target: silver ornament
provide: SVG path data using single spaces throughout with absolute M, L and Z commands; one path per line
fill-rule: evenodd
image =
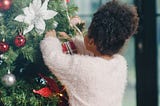
M 14 75 L 10 73 L 7 74 L 2 77 L 2 82 L 7 86 L 11 86 L 15 84 L 16 80 L 16 79 L 15 75 Z

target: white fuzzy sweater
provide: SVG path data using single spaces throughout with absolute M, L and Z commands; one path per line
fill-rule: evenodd
M 43 39 L 40 44 L 42 53 L 45 63 L 49 68 L 59 79 L 66 87 L 66 89 L 68 93 L 70 106 L 122 106 L 122 100 L 126 83 L 127 71 L 127 65 L 125 59 L 121 55 L 117 54 L 112 57 L 114 58 L 110 60 L 106 60 L 102 58 L 85 55 L 74 55 L 64 54 L 62 53 L 62 49 L 60 41 L 56 38 L 52 37 L 48 37 Z M 85 54 L 86 52 L 83 42 L 84 41 L 79 38 L 75 38 L 74 41 L 75 44 L 81 54 Z

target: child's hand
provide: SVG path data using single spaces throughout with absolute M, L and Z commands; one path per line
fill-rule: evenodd
M 47 32 L 46 33 L 45 37 L 56 37 L 56 31 L 55 30 L 51 30 Z
M 68 39 L 68 40 L 72 38 L 64 32 L 59 32 L 59 38 L 62 39 Z

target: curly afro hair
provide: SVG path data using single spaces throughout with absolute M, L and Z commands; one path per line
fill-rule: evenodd
M 139 20 L 136 8 L 135 6 L 130 6 L 126 4 L 122 4 L 119 2 L 114 0 L 107 3 L 98 9 L 98 10 L 94 15 L 91 23 L 88 30 L 88 37 L 94 39 L 94 42 L 97 47 L 97 49 L 100 53 L 104 55 L 108 55 L 112 56 L 113 54 L 118 53 L 124 44 L 126 39 L 127 39 L 131 36 L 136 33 L 138 25 Z

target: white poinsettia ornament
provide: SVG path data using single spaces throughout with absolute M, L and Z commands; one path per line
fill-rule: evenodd
M 34 2 L 30 3 L 29 7 L 24 8 L 23 10 L 24 14 L 18 15 L 15 19 L 16 21 L 23 22 L 29 25 L 28 26 L 26 29 L 25 28 L 23 34 L 25 34 L 29 32 L 35 27 L 35 30 L 40 34 L 41 34 L 45 31 L 45 27 L 46 25 L 44 20 L 47 20 L 52 18 L 58 13 L 55 11 L 51 10 L 47 10 L 47 8 L 49 0 L 45 0 L 42 4 L 42 1 L 40 0 L 34 0 L 32 1 Z

